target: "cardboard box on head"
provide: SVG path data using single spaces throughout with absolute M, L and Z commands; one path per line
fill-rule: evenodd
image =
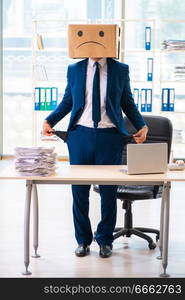
M 68 27 L 68 43 L 69 57 L 74 58 L 88 58 L 86 57 L 98 58 L 105 57 L 118 58 L 119 54 L 119 29 L 118 25 L 112 24 L 70 24 Z

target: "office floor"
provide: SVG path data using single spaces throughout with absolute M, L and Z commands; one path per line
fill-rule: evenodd
M 76 242 L 74 238 L 74 234 L 71 209 L 72 201 L 70 186 L 55 185 L 47 186 L 38 186 L 40 211 L 40 239 L 39 252 L 41 258 L 31 258 L 29 269 L 32 271 L 31 277 L 92 277 L 129 278 L 134 277 L 141 278 L 158 277 L 161 272 L 161 261 L 155 258 L 159 255 L 158 247 L 154 250 L 149 250 L 146 242 L 140 238 L 134 237 L 128 239 L 124 238 L 119 238 L 114 242 L 113 255 L 107 259 L 103 259 L 98 256 L 99 248 L 94 241 L 91 246 L 91 252 L 89 256 L 81 258 L 76 257 L 74 253 L 76 246 Z M 24 277 L 20 274 L 24 270 L 23 263 L 23 221 L 25 190 L 25 183 L 20 181 L 10 181 L 0 181 L 0 240 L 0 277 Z M 177 183 L 172 186 L 171 197 L 170 239 L 169 248 L 169 263 L 167 271 L 173 277 L 185 278 L 185 238 L 184 234 L 185 220 L 184 216 L 185 210 L 184 192 L 185 188 L 185 184 L 181 183 Z M 160 199 L 147 201 L 136 201 L 133 206 L 134 218 L 134 223 L 138 226 L 159 227 Z M 90 215 L 94 231 L 100 215 L 100 206 L 99 195 L 91 191 L 90 208 Z M 118 200 L 118 210 L 117 225 L 121 226 L 123 217 L 123 211 L 121 207 L 121 201 Z M 31 255 L 33 249 L 31 244 Z

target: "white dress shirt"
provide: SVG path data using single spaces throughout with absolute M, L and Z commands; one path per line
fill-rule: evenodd
M 96 68 L 94 59 L 89 58 L 87 67 L 86 82 L 85 101 L 85 105 L 84 110 L 80 118 L 76 124 L 80 125 L 93 128 L 94 127 L 92 117 L 92 98 L 93 80 Z M 115 127 L 115 126 L 111 121 L 107 115 L 106 110 L 106 103 L 107 81 L 107 60 L 106 58 L 102 58 L 102 59 L 98 61 L 100 70 L 100 87 L 101 109 L 101 119 L 99 123 L 98 124 L 98 128 L 108 128 Z

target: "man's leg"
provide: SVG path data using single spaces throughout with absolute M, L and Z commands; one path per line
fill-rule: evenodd
M 110 186 L 100 185 L 101 207 L 101 220 L 98 225 L 96 235 L 96 240 L 99 245 L 107 245 L 112 247 L 113 237 L 113 232 L 116 224 L 117 206 L 117 186 L 113 185 Z M 121 160 L 124 144 L 124 140 L 122 135 L 115 129 L 100 129 L 98 132 L 97 144 L 96 159 L 96 164 L 105 165 L 114 165 L 121 164 Z
M 92 231 L 89 216 L 89 195 L 90 185 L 73 185 L 72 187 L 73 201 L 73 216 L 75 231 L 75 236 L 78 244 L 81 245 L 81 244 L 86 245 L 90 245 L 92 241 L 93 236 L 92 235 Z
M 75 236 L 78 244 L 82 246 L 82 244 L 86 246 L 91 244 L 93 236 L 89 216 L 89 197 L 90 185 L 72 185 L 73 203 L 73 216 L 75 231 Z M 86 130 L 85 127 L 77 126 L 74 130 L 69 133 L 67 141 L 69 152 L 70 164 L 75 165 L 83 165 L 94 164 L 94 130 Z

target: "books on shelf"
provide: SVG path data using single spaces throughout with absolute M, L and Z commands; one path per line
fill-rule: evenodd
M 57 107 L 58 97 L 58 88 L 56 87 L 35 87 L 34 100 L 34 109 L 37 111 L 53 110 Z

